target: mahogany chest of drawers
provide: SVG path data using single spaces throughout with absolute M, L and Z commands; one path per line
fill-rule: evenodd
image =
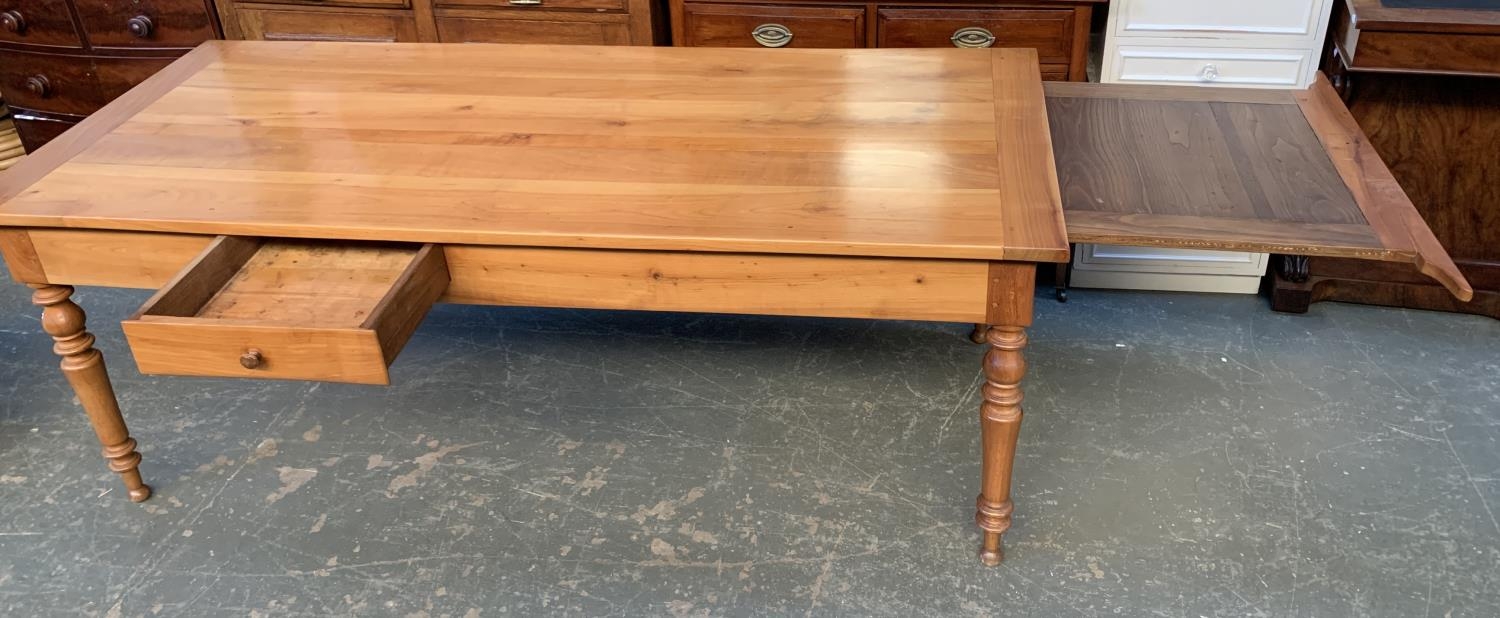
M 873 3 L 843 2 L 835 0 L 669 0 L 674 46 L 788 47 L 823 48 L 890 47 L 1028 47 L 1038 50 L 1044 79 L 1062 81 L 1085 81 L 1091 19 L 1095 5 L 1103 5 L 1107 0 L 1024 0 L 1020 1 L 912 0 Z
M 0 0 L 0 95 L 13 112 L 18 133 L 27 150 L 34 150 L 204 40 L 216 38 L 220 33 L 210 0 L 134 0 L 130 2 L 111 2 L 107 0 Z

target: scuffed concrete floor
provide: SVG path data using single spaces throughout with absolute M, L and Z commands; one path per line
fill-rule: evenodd
M 145 505 L 128 504 L 60 374 L 24 288 L 5 281 L 0 298 L 0 616 L 186 616 L 792 615 L 1496 616 L 1500 607 L 1500 322 L 1474 317 L 1326 304 L 1301 317 L 1272 314 L 1255 298 L 1077 291 L 1069 305 L 1039 299 L 1017 476 L 1017 515 L 1002 568 L 979 567 L 971 515 L 978 477 L 977 390 L 979 347 L 965 343 L 966 325 L 441 306 L 435 310 L 394 368 L 395 388 L 141 377 L 127 354 L 118 324 L 148 293 L 84 288 L 77 297 L 89 310 L 156 495 Z

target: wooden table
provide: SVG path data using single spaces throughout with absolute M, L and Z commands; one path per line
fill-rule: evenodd
M 974 322 L 983 344 L 982 470 L 977 512 L 983 562 L 997 564 L 1011 516 L 1011 469 L 1018 432 L 1036 263 L 1066 261 L 1069 240 L 1266 249 L 1415 262 L 1463 295 L 1467 287 L 1326 88 L 1273 100 L 1218 91 L 1075 86 L 1053 92 L 1050 109 L 1031 50 L 779 50 L 215 42 L 203 45 L 0 177 L 0 249 L 16 280 L 30 284 L 64 369 L 132 501 L 148 499 L 135 449 L 71 285 L 160 288 L 123 327 L 142 373 L 387 383 L 386 369 L 434 302 Z M 1149 174 L 1126 169 L 1132 147 L 1164 152 L 1171 143 L 1192 148 L 1223 183 L 1238 170 L 1249 211 L 1166 212 L 1169 200 L 1139 186 Z M 1170 129 L 1125 131 L 1112 119 L 1126 112 L 1154 117 Z M 1319 191 L 1315 201 L 1267 200 L 1261 185 Z M 1062 188 L 1083 208 L 1065 231 Z M 1279 134 L 1262 132 L 1260 116 L 1280 118 Z M 1310 163 L 1329 168 L 1306 177 Z

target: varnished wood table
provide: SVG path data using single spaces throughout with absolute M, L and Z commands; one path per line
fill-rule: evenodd
M 151 495 L 83 311 L 69 299 L 76 284 L 160 289 L 123 327 L 137 364 L 147 374 L 386 383 L 388 366 L 435 302 L 972 322 L 983 344 L 982 469 L 977 515 L 984 563 L 997 564 L 1011 519 L 1011 469 L 1022 413 L 1022 381 L 1036 263 L 1066 261 L 1069 241 L 1199 245 L 1414 262 L 1461 295 L 1468 288 L 1330 94 L 1318 91 L 1274 98 L 1197 90 L 1065 87 L 1046 94 L 1031 50 L 774 50 L 211 42 L 195 50 L 0 177 L 0 249 L 15 279 L 30 285 L 67 376 L 133 502 Z M 1191 185 L 1194 192 L 1237 183 L 1249 209 L 1185 212 L 1168 205 L 1198 195 L 1141 183 L 1187 173 L 1211 174 Z M 1261 186 L 1316 188 L 1316 200 L 1268 199 Z M 1116 121 L 1132 113 L 1158 121 L 1133 132 Z M 1065 230 L 1064 203 L 1079 223 Z

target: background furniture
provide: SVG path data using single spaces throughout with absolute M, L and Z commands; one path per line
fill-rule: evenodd
M 1038 50 L 1044 80 L 1086 81 L 1090 26 L 1094 7 L 1108 0 L 1029 0 L 1011 1 L 903 0 L 870 4 L 832 0 L 669 0 L 673 45 L 697 47 L 760 47 L 850 48 L 873 47 L 1028 47 Z
M 220 35 L 210 0 L 144 0 L 128 3 L 105 0 L 0 0 L 0 95 L 11 108 L 21 140 L 29 151 L 37 148 L 201 42 Z
M 652 0 L 219 0 L 218 7 L 227 39 L 392 42 L 535 43 L 614 45 L 651 45 L 665 38 L 664 28 L 657 22 Z
M 1100 79 L 1107 83 L 1208 85 L 1247 88 L 1303 88 L 1313 82 L 1333 0 L 1115 0 L 1110 9 Z M 1268 254 L 1083 244 L 1076 249 L 1070 285 L 1087 287 L 1240 293 L 1256 293 L 1270 258 Z M 1200 194 L 1180 196 L 1205 205 L 1224 199 L 1223 195 Z M 1155 128 L 1168 130 L 1158 123 Z
M 1329 300 L 1473 313 L 1500 319 L 1500 3 L 1491 2 L 1492 10 L 1389 8 L 1376 0 L 1340 0 L 1325 68 L 1347 101 L 1348 107 L 1437 236 L 1477 289 L 1473 302 L 1457 302 L 1407 267 L 1332 259 L 1286 260 L 1273 282 L 1273 307 L 1279 311 L 1304 312 L 1312 301 Z M 1423 0 L 1413 0 L 1402 4 L 1420 6 Z
M 14 165 L 25 153 L 18 134 L 7 108 L 0 101 L 0 170 L 4 170 Z

